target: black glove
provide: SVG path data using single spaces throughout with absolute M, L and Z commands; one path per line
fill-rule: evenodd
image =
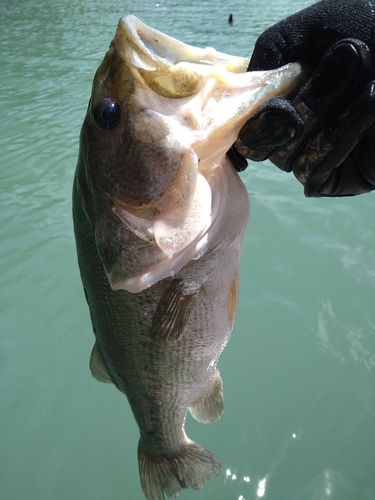
M 280 98 L 272 99 L 244 126 L 235 145 L 229 154 L 238 171 L 243 170 L 246 163 L 243 156 L 258 161 L 268 158 L 282 170 L 292 171 L 304 185 L 306 196 L 338 196 L 359 194 L 375 189 L 375 86 L 375 75 L 375 0 L 324 0 L 272 26 L 258 38 L 248 70 L 262 70 L 278 67 L 288 62 L 299 60 L 309 64 L 313 72 L 312 76 L 290 101 Z

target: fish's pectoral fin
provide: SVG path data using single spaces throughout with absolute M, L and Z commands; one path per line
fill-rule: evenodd
M 90 370 L 93 377 L 98 381 L 108 383 L 113 383 L 104 364 L 102 358 L 102 356 L 96 342 L 95 343 L 91 353 L 90 360 Z
M 179 452 L 175 455 L 165 455 L 149 454 L 142 449 L 142 441 L 139 442 L 138 451 L 138 460 L 141 485 L 146 498 L 149 500 L 164 500 L 166 494 L 170 499 L 175 499 L 182 489 L 191 489 L 199 490 L 204 487 L 204 478 L 211 479 L 213 474 L 219 475 L 221 466 L 220 462 L 215 456 L 198 444 L 187 439 Z
M 175 279 L 165 293 L 158 305 L 154 315 L 151 330 L 151 334 L 155 340 L 170 341 L 175 341 L 179 339 L 183 332 L 187 324 L 199 292 L 200 288 L 193 290 L 187 288 L 182 281 Z
M 199 422 L 204 423 L 209 423 L 219 419 L 223 411 L 224 406 L 223 391 L 223 384 L 218 370 L 217 370 L 212 384 L 209 390 L 202 398 L 189 407 L 190 414 Z

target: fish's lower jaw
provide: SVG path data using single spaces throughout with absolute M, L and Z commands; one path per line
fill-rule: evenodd
M 203 488 L 205 478 L 211 480 L 213 474 L 219 475 L 221 468 L 221 463 L 215 456 L 198 444 L 187 439 L 177 454 L 171 454 L 155 455 L 145 452 L 140 441 L 138 447 L 138 460 L 141 485 L 144 493 L 147 500 L 165 500 L 165 493 L 170 499 L 175 499 L 182 489 L 192 489 L 199 490 Z

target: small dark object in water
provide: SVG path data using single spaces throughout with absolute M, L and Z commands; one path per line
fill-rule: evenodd
M 231 26 L 233 23 L 233 16 L 231 13 L 228 19 L 228 22 Z

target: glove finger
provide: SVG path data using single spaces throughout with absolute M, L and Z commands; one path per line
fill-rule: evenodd
M 375 16 L 374 1 L 354 0 L 347 1 L 337 0 L 322 0 L 292 15 L 272 26 L 260 35 L 255 45 L 249 67 L 249 71 L 256 71 L 275 68 L 292 61 L 302 60 L 316 68 L 330 45 L 336 41 L 350 37 L 359 39 L 368 44 L 373 54 L 375 53 L 373 31 Z
M 368 81 L 368 76 L 371 69 L 371 57 L 368 47 L 360 40 L 346 39 L 338 42 L 329 50 L 312 76 L 291 101 L 293 105 L 302 117 L 304 124 L 303 133 L 295 140 L 291 141 L 285 146 L 274 151 L 271 155 L 271 160 L 276 166 L 290 173 L 294 159 L 298 157 L 312 137 L 317 136 L 317 130 L 321 129 L 336 114 L 340 112 L 359 90 L 365 86 Z
M 248 166 L 248 165 L 247 161 L 245 157 L 239 153 L 234 144 L 233 144 L 230 149 L 226 153 L 237 172 L 241 172 L 245 170 Z
M 350 102 L 359 89 L 365 85 L 369 80 L 369 76 L 371 69 L 371 55 L 368 46 L 362 41 L 348 38 L 339 41 L 326 53 L 317 69 L 306 84 L 302 88 L 298 95 L 312 111 L 324 117 L 333 112 L 337 112 L 338 108 L 346 102 Z
M 295 139 L 303 132 L 303 122 L 302 118 L 291 103 L 286 99 L 277 97 L 271 99 L 261 107 L 257 114 L 248 121 L 243 127 L 235 144 L 236 149 L 241 155 L 254 161 L 264 161 L 277 148 L 284 146 L 293 139 Z
M 340 172 L 339 168 L 359 142 L 363 134 L 375 120 L 375 82 L 371 82 L 356 101 L 328 124 L 321 133 L 311 139 L 299 156 L 292 162 L 292 168 L 295 175 L 305 186 L 305 196 L 322 196 L 323 186 L 326 192 L 333 192 L 337 197 L 338 189 L 337 183 L 340 183 Z M 327 187 L 327 181 L 331 177 L 330 181 Z

